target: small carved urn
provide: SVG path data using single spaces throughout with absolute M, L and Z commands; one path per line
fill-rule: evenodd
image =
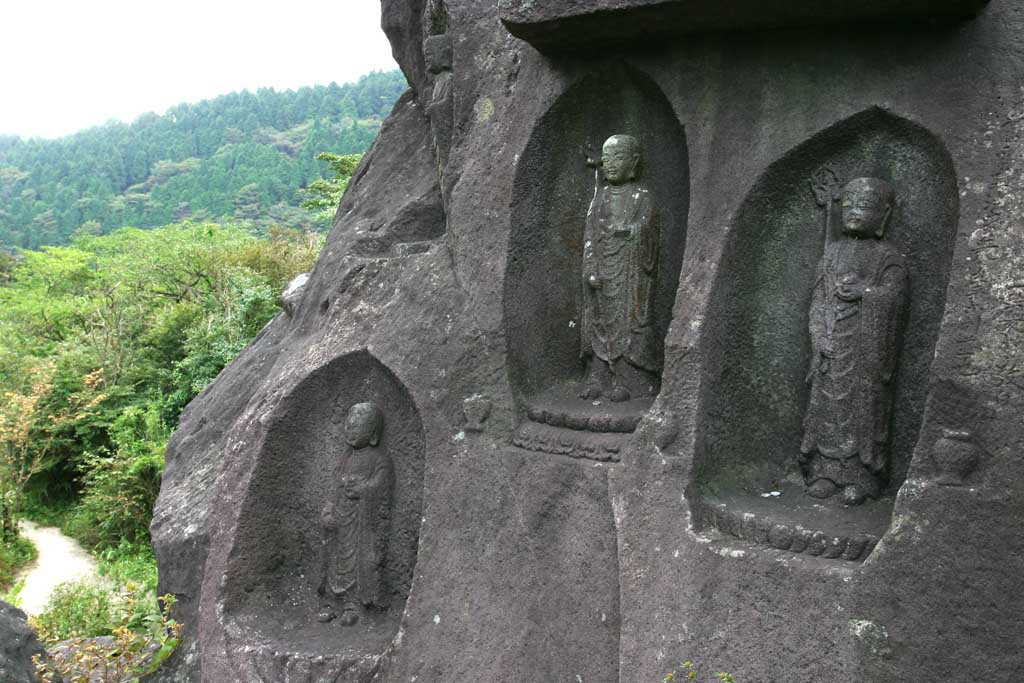
M 463 403 L 463 410 L 466 420 L 466 431 L 471 432 L 480 432 L 484 431 L 483 423 L 487 420 L 490 415 L 492 407 L 492 401 L 487 397 L 480 394 L 476 394 L 465 399 Z
M 974 441 L 973 435 L 970 431 L 962 430 L 943 429 L 942 436 L 937 439 L 933 447 L 933 459 L 936 469 L 938 483 L 942 485 L 957 486 L 963 486 L 966 479 L 975 468 L 980 460 L 981 450 Z

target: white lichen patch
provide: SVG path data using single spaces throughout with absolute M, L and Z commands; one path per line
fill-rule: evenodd
M 488 97 L 483 97 L 475 103 L 474 109 L 478 123 L 485 123 L 491 120 L 495 113 L 495 103 Z
M 850 634 L 861 641 L 871 654 L 880 657 L 885 657 L 891 654 L 892 650 L 888 642 L 889 635 L 885 627 L 871 620 L 851 619 L 848 623 Z

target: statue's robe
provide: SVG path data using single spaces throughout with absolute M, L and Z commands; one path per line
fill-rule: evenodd
M 659 249 L 659 232 L 650 194 L 647 188 L 637 183 L 627 183 L 621 186 L 603 185 L 598 187 L 588 212 L 584 237 L 583 276 L 583 296 L 581 320 L 581 351 L 584 356 L 595 355 L 610 364 L 623 357 L 635 367 L 654 372 L 659 371 L 662 363 L 654 323 L 654 307 Z M 601 287 L 594 289 L 587 283 L 590 275 L 600 279 Z
M 883 240 L 844 237 L 828 246 L 819 266 L 811 304 L 809 326 L 813 349 L 813 359 L 808 377 L 810 397 L 804 420 L 804 436 L 801 448 L 808 483 L 827 478 L 838 486 L 859 485 L 868 495 L 877 496 L 887 469 L 894 374 L 899 353 L 899 340 L 907 292 L 907 278 L 904 257 Z M 844 302 L 837 295 L 837 280 L 853 272 L 867 285 L 860 301 Z
M 432 124 L 432 130 L 438 161 L 439 170 L 443 171 L 446 167 L 452 140 L 454 124 L 454 118 L 452 74 L 449 69 L 436 75 L 430 101 L 425 109 Z
M 334 596 L 341 596 L 346 605 L 382 606 L 381 585 L 381 573 L 391 498 L 393 475 L 392 461 L 385 451 L 378 447 L 366 447 L 357 451 L 347 446 L 348 451 L 343 458 L 335 479 L 335 523 L 325 543 L 326 561 L 325 587 Z M 342 483 L 346 479 L 353 481 L 361 488 L 360 498 L 349 498 Z

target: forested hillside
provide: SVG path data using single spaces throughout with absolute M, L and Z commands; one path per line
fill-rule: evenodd
M 230 220 L 260 231 L 269 226 L 316 228 L 314 215 L 299 208 L 303 188 L 328 171 L 315 157 L 319 153 L 352 154 L 365 151 L 376 135 L 380 125 L 407 83 L 399 71 L 369 74 L 353 84 L 309 87 L 281 92 L 270 89 L 234 93 L 198 103 L 178 105 L 162 115 L 146 114 L 130 124 L 113 122 L 56 140 L 0 138 L 0 246 L 29 248 L 64 243 L 75 233 L 103 234 L 126 225 L 145 229 L 183 220 Z

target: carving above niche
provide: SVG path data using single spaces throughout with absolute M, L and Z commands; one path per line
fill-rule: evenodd
M 860 22 L 910 21 L 915 22 L 955 21 L 977 15 L 987 4 L 989 0 L 864 0 L 857 2 L 842 0 L 792 0 L 780 2 L 765 2 L 761 0 L 589 0 L 500 0 L 501 20 L 510 32 L 541 50 L 553 51 L 605 45 L 609 42 L 635 42 L 663 36 L 723 31 L 799 27 Z

